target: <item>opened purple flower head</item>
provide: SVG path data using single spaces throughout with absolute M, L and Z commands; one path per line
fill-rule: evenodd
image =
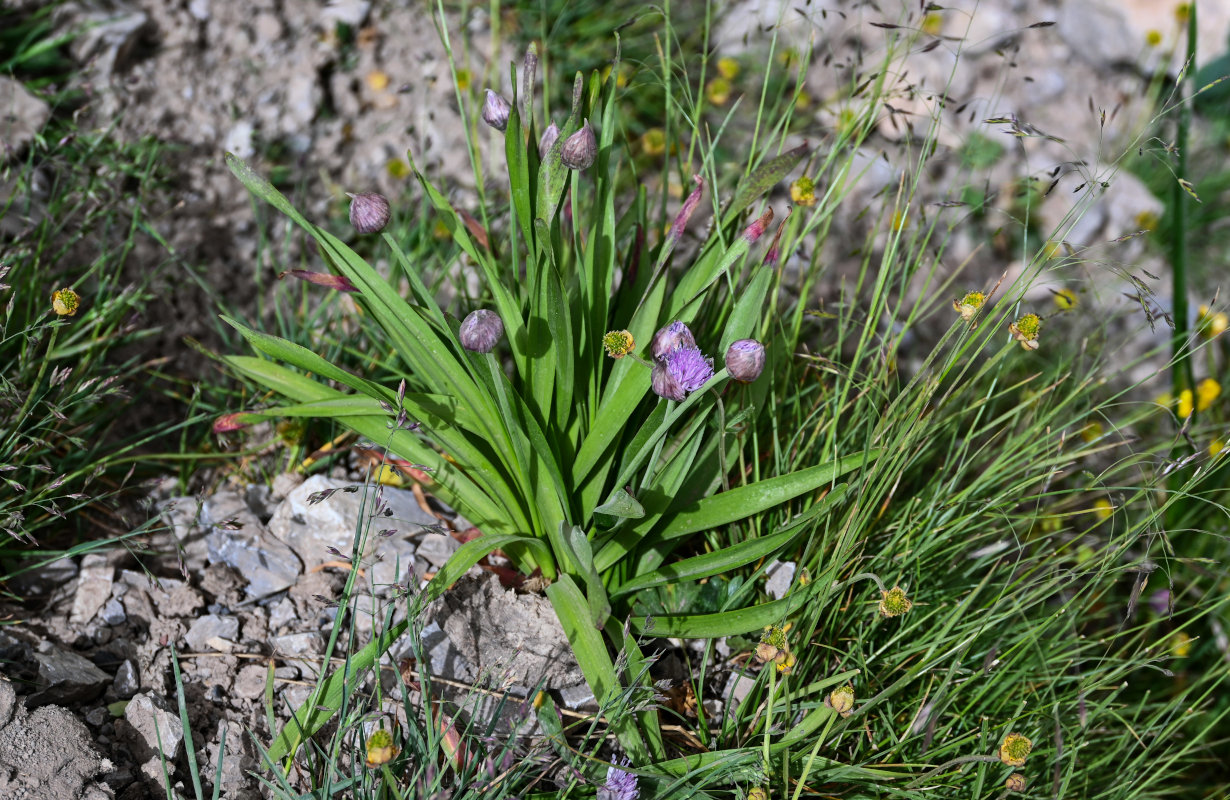
M 638 778 L 636 774 L 624 770 L 613 765 L 608 767 L 606 781 L 597 788 L 597 800 L 637 800 L 639 796 Z M 619 762 L 619 766 L 627 766 L 630 762 L 626 756 Z

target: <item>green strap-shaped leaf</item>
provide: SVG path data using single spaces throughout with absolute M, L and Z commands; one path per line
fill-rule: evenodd
M 709 614 L 689 615 L 666 615 L 654 616 L 651 628 L 647 628 L 643 620 L 633 618 L 632 624 L 639 634 L 656 637 L 670 637 L 702 639 L 738 635 L 760 630 L 769 625 L 777 623 L 800 608 L 813 597 L 815 583 L 806 590 L 796 592 L 782 599 L 740 609 Z
M 595 629 L 590 615 L 588 600 L 568 574 L 561 574 L 557 580 L 547 587 L 546 591 L 589 686 L 601 707 L 614 700 L 621 689 L 602 631 Z M 633 761 L 645 762 L 648 758 L 648 750 L 633 719 L 630 715 L 613 720 L 613 726 L 620 743 Z
M 878 458 L 880 450 L 870 450 L 847 456 L 829 464 L 824 464 L 742 486 L 702 499 L 689 508 L 678 511 L 669 520 L 662 532 L 662 537 L 672 537 L 710 529 L 745 518 L 820 487 Z
M 637 576 L 618 587 L 611 594 L 616 597 L 660 585 L 687 580 L 696 580 L 730 571 L 768 556 L 790 545 L 807 528 L 807 524 L 826 512 L 845 496 L 847 484 L 840 484 L 827 494 L 821 502 L 777 533 L 747 540 L 717 551 L 689 558 L 663 567 L 651 573 Z
M 752 172 L 740 186 L 723 216 L 723 223 L 728 224 L 757 199 L 768 191 L 788 174 L 810 151 L 810 146 L 806 143 L 764 162 Z

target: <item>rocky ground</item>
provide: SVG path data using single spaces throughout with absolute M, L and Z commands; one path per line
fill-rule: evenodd
M 467 537 L 469 526 L 420 490 L 385 489 L 390 518 L 374 526 L 366 557 L 357 565 L 348 563 L 364 491 L 351 492 L 362 473 L 338 467 L 333 478 L 281 476 L 270 487 L 224 484 L 194 497 L 172 497 L 174 481 L 150 488 L 150 513 L 162 523 L 120 549 L 56 561 L 25 573 L 9 587 L 29 602 L 3 610 L 11 621 L 0 637 L 0 798 L 138 798 L 163 795 L 163 767 L 179 788 L 187 781 L 186 750 L 170 668 L 174 645 L 183 671 L 197 761 L 208 776 L 223 762 L 223 798 L 259 797 L 257 755 L 247 731 L 266 743 L 271 736 L 264 708 L 267 675 L 271 667 L 278 719 L 307 700 L 335 624 L 367 636 L 376 616 L 405 614 L 404 590 L 432 574 Z M 161 273 L 159 353 L 183 354 L 184 369 L 194 369 L 183 335 L 212 342 L 212 300 L 181 273 L 199 268 L 214 292 L 255 315 L 254 271 L 279 271 L 261 247 L 249 197 L 221 163 L 228 149 L 266 169 L 289 169 L 308 217 L 338 213 L 343 191 L 369 190 L 398 195 L 409 188 L 399 164 L 407 149 L 464 204 L 475 191 L 446 55 L 418 2 L 227 0 L 118 0 L 65 5 L 59 25 L 90 27 L 73 45 L 96 123 L 127 139 L 153 134 L 176 146 L 168 164 L 176 181 L 155 224 L 176 255 L 143 254 Z M 1165 265 L 1138 238 L 1107 246 L 1161 210 L 1161 202 L 1114 161 L 1155 107 L 1144 98 L 1149 74 L 1160 67 L 1177 32 L 1171 7 L 1148 0 L 1128 1 L 959 2 L 928 24 L 943 46 L 910 55 L 863 165 L 831 255 L 839 262 L 848 242 L 861 242 L 871 221 L 856 211 L 883 202 L 917 155 L 912 145 L 937 110 L 941 122 L 931 204 L 945 201 L 961 168 L 957 152 L 975 131 L 1010 144 L 984 177 L 993 191 L 1030 177 L 1062 181 L 1040 224 L 1074 247 L 1095 247 L 1104 270 L 1075 276 L 1081 286 L 1116 303 L 1125 270 L 1165 276 Z M 522 691 L 544 677 L 568 708 L 583 709 L 592 701 L 561 647 L 562 637 L 535 597 L 501 587 L 496 563 L 426 619 L 420 640 L 431 670 L 460 686 L 493 674 Z M 885 4 L 835 2 L 814 25 L 788 12 L 780 34 L 798 47 L 812 38 L 820 54 L 806 80 L 818 140 L 841 119 L 840 95 L 857 52 L 873 64 L 889 35 L 868 22 L 902 19 Z M 781 10 L 777 3 L 731 3 L 714 39 L 719 56 L 762 51 Z M 954 266 L 971 262 L 970 285 L 979 286 L 1026 269 L 1018 254 L 983 249 L 976 231 L 957 228 L 943 261 Z M 0 104 L 21 110 L 0 124 L 13 153 L 50 113 L 41 100 L 0 77 Z M 1230 5 L 1202 4 L 1201 48 L 1207 60 L 1226 50 Z M 467 54 L 489 52 L 489 21 L 481 8 L 449 24 Z M 356 565 L 361 597 L 352 621 L 331 605 Z M 741 680 L 733 669 L 719 675 L 707 703 L 737 702 Z M 389 674 L 413 651 L 408 636 L 393 647 L 381 680 L 396 701 L 399 683 Z M 911 210 L 904 224 L 921 225 L 950 208 L 928 205 Z M 1034 290 L 1036 299 L 1075 277 L 1057 271 Z M 1110 184 L 1095 195 L 1072 193 L 1073 186 L 1093 179 Z M 486 62 L 476 55 L 465 62 L 477 76 Z M 1144 44 L 1154 29 L 1165 37 L 1159 48 Z M 989 116 L 1016 120 L 987 127 Z M 1003 135 L 1013 123 L 1025 139 Z

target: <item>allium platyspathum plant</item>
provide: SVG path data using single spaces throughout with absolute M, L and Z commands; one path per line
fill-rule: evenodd
M 484 536 L 463 546 L 432 582 L 424 599 L 434 598 L 481 558 L 500 548 L 528 575 L 538 571 L 586 677 L 600 702 L 620 692 L 612 650 L 626 652 L 630 674 L 642 674 L 640 650 L 623 627 L 636 592 L 668 583 L 703 579 L 767 559 L 804 536 L 820 512 L 843 496 L 834 482 L 874 456 L 862 449 L 807 463 L 764 480 L 730 478 L 743 442 L 726 420 L 749 422 L 766 403 L 765 350 L 759 341 L 778 252 L 770 208 L 748 221 L 743 214 L 807 154 L 805 146 L 767 160 L 743 181 L 700 251 L 685 269 L 669 270 L 670 258 L 707 190 L 699 173 L 664 236 L 652 247 L 647 205 L 642 197 L 617 213 L 615 183 L 623 161 L 614 145 L 616 80 L 576 75 L 571 112 L 555 137 L 541 140 L 532 112 L 533 53 L 523 69 L 523 94 L 507 102 L 490 93 L 483 120 L 502 133 L 509 197 L 508 241 L 490 247 L 491 233 L 456 208 L 416 169 L 424 194 L 483 278 L 487 307 L 463 310 L 463 323 L 440 307 L 392 234 L 382 236 L 409 283 L 407 298 L 345 244 L 302 216 L 270 183 L 231 155 L 227 163 L 247 187 L 307 230 L 343 286 L 397 348 L 404 372 L 402 386 L 382 385 L 341 369 L 303 347 L 230 321 L 265 358 L 230 356 L 229 365 L 293 401 L 294 405 L 226 415 L 219 424 L 228 429 L 257 420 L 289 416 L 330 417 L 431 473 L 431 491 L 480 527 Z M 657 618 L 662 635 L 717 637 L 757 630 L 800 608 L 811 594 L 804 590 L 779 600 L 708 615 Z M 764 535 L 663 567 L 686 536 L 742 520 L 797 497 L 805 514 Z M 665 755 L 654 714 L 611 718 L 623 746 L 638 763 Z M 273 758 L 284 755 L 328 717 L 314 705 L 270 751 Z M 789 336 L 768 343 L 780 365 L 795 348 Z M 714 357 L 725 353 L 738 384 Z M 819 506 L 810 498 L 820 489 L 831 490 Z

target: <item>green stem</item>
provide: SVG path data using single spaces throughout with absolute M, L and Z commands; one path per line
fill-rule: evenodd
M 971 755 L 953 759 L 925 773 L 907 786 L 907 789 L 914 788 L 920 785 L 930 778 L 951 767 L 967 763 L 983 762 L 986 763 L 1001 763 L 1000 759 L 994 756 L 984 755 Z

